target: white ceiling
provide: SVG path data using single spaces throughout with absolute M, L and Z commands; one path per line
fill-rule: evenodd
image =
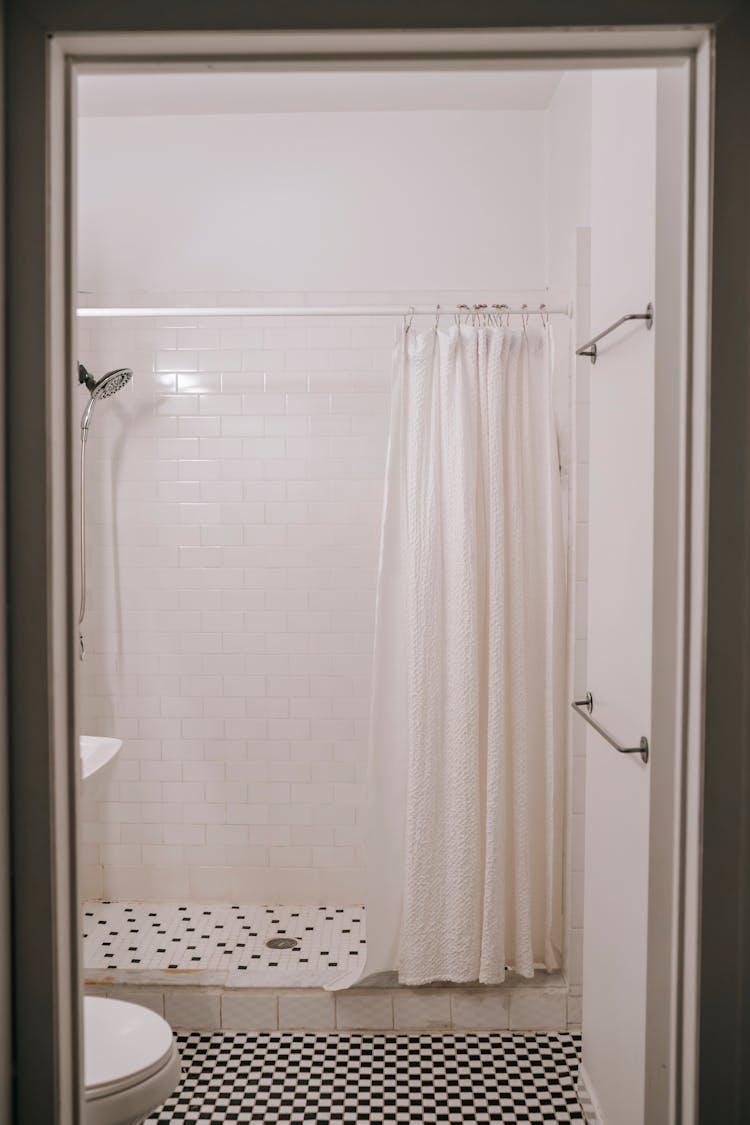
M 86 117 L 321 112 L 330 111 L 417 110 L 545 110 L 562 76 L 560 71 L 543 70 L 537 71 L 489 71 L 289 72 L 85 75 L 79 78 L 79 115 Z

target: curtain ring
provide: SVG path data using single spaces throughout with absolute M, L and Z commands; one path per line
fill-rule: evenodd
M 505 303 L 498 304 L 494 304 L 493 308 L 497 310 L 498 321 L 500 326 L 503 326 L 502 316 L 505 311 L 507 314 L 506 327 L 509 327 L 509 306 Z
M 541 315 L 542 323 L 545 328 L 549 326 L 549 314 L 545 303 L 541 303 L 539 307 L 539 311 Z
M 467 304 L 461 303 L 456 306 L 457 310 L 456 317 L 456 322 L 460 327 L 461 321 L 460 317 L 463 314 L 468 316 L 471 312 L 470 308 Z
M 497 322 L 501 328 L 503 325 L 503 314 L 505 310 L 508 306 L 505 304 L 501 305 L 493 305 L 493 308 L 497 308 L 497 313 L 495 314 L 497 317 Z
M 523 312 L 521 313 L 522 319 L 522 326 L 524 334 L 526 334 L 527 326 L 529 317 L 527 304 L 524 303 L 521 307 Z
M 480 303 L 475 305 L 474 308 L 476 313 L 478 326 L 486 325 L 487 321 L 487 305 Z

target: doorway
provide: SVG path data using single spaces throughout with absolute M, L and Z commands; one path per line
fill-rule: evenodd
M 672 792 L 674 792 L 674 785 L 675 783 L 674 778 L 672 778 Z M 687 294 L 687 286 L 684 286 L 683 289 L 683 293 L 686 294 Z M 685 409 L 687 409 L 687 406 L 685 406 Z M 672 1093 L 672 1096 L 674 1096 L 674 1093 Z M 657 1119 L 655 1116 L 653 1119 Z M 590 65 L 590 60 L 588 62 Z M 703 484 L 705 485 L 705 480 Z M 593 326 L 596 327 L 596 325 Z M 666 1049 L 669 1050 L 669 1048 Z M 687 299 L 686 297 L 685 299 Z M 676 676 L 675 678 L 677 678 Z M 669 1042 L 668 1040 L 667 1042 Z M 681 262 L 681 259 L 680 260 Z M 683 310 L 684 312 L 684 309 Z

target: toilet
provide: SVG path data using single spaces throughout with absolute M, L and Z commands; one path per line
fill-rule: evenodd
M 138 1125 L 173 1093 L 180 1080 L 180 1059 L 170 1026 L 163 1018 L 148 1009 L 132 1003 L 98 997 L 88 997 L 84 998 L 84 1051 L 85 1107 L 84 1125 Z

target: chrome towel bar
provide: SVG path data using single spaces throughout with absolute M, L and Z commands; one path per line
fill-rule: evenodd
M 591 716 L 594 704 L 592 694 L 588 691 L 584 700 L 576 700 L 571 703 L 573 710 L 595 729 L 597 733 L 609 743 L 618 753 L 627 754 L 640 754 L 642 762 L 648 763 L 649 757 L 649 745 L 646 736 L 641 737 L 639 747 L 624 747 L 604 728 L 595 720 Z
M 654 319 L 654 312 L 653 305 L 650 301 L 644 313 L 632 314 L 627 314 L 621 317 L 597 335 L 576 349 L 576 355 L 590 357 L 592 365 L 596 363 L 597 355 L 597 342 L 611 333 L 628 321 L 641 320 L 645 321 L 648 331 L 653 327 Z

